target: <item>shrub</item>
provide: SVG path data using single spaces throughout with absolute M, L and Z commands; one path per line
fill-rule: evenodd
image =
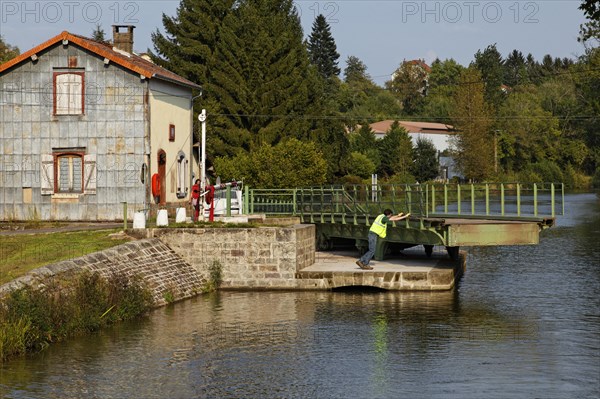
M 152 296 L 148 289 L 136 279 L 132 281 L 121 275 L 116 275 L 108 279 L 101 278 L 97 273 L 84 272 L 71 279 L 60 280 L 56 278 L 47 279 L 38 287 L 25 287 L 11 292 L 0 303 L 0 362 L 10 356 L 43 349 L 50 344 L 81 333 L 95 331 L 102 327 L 118 321 L 132 319 L 146 312 L 152 305 Z

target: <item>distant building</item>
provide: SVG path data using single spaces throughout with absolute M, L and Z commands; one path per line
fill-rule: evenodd
M 444 156 L 451 147 L 451 139 L 456 133 L 453 126 L 440 123 L 403 121 L 398 121 L 399 125 L 406 130 L 414 145 L 419 138 L 431 140 L 438 153 L 438 159 L 440 166 L 440 172 L 438 177 L 443 180 L 449 180 L 455 177 L 462 178 L 456 167 L 454 160 L 451 156 Z M 381 139 L 386 135 L 394 121 L 392 119 L 369 124 L 376 138 Z
M 455 133 L 453 126 L 440 123 L 403 121 L 398 121 L 399 125 L 407 131 L 412 140 L 414 145 L 418 138 L 425 138 L 431 140 L 438 152 L 443 152 L 449 149 L 450 145 L 450 139 Z M 384 137 L 394 122 L 393 120 L 386 120 L 370 124 L 371 129 L 374 133 L 376 138 L 380 139 Z
M 186 203 L 188 197 L 193 162 L 192 141 L 193 110 L 192 105 L 193 91 L 199 86 L 133 53 L 133 26 L 115 26 L 113 30 L 113 44 L 100 42 L 65 31 L 0 66 L 0 220 L 116 220 L 122 218 L 123 202 L 127 202 L 131 211 L 145 207 L 149 204 Z M 152 194 L 152 175 L 158 188 L 160 182 L 160 190 Z

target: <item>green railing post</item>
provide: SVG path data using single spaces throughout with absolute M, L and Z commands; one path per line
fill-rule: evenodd
M 501 215 L 504 216 L 505 214 L 505 200 L 504 189 L 504 185 L 505 184 L 501 183 Z
M 426 197 L 425 206 L 425 216 L 428 217 L 429 215 L 429 190 L 428 186 L 425 186 Z M 421 188 L 421 194 L 422 192 L 422 186 Z M 422 208 L 421 211 L 422 213 Z
M 562 207 L 561 211 L 561 215 L 564 215 L 564 183 L 561 183 L 561 203 Z
M 448 213 L 448 200 L 447 183 L 444 183 L 444 213 Z
M 518 183 L 516 184 L 517 196 L 517 216 L 520 216 L 521 214 L 521 196 L 520 183 Z
M 436 207 L 435 200 L 435 186 L 433 183 L 431 186 L 432 190 L 431 197 L 431 213 L 435 213 L 435 205 Z
M 551 183 L 550 187 L 551 195 L 551 216 L 554 217 L 555 217 L 555 188 L 554 183 Z
M 244 187 L 243 207 L 243 214 L 248 215 L 249 207 L 248 208 L 248 203 L 249 197 L 248 199 L 249 191 L 248 187 L 246 184 Z
M 295 216 L 297 213 L 297 189 L 293 189 L 292 196 L 293 194 L 293 215 Z
M 535 183 L 533 183 L 533 200 L 534 212 L 534 216 L 536 216 L 538 215 L 537 198 L 537 184 Z
M 487 182 L 485 185 L 485 199 L 486 211 L 486 215 L 489 215 L 490 213 L 490 206 L 489 202 L 490 198 L 489 194 L 489 185 Z
M 407 185 L 406 187 L 407 203 L 408 201 L 407 207 L 408 205 L 408 213 L 412 213 L 412 194 L 411 189 L 409 185 Z
M 459 216 L 461 213 L 461 189 L 460 184 L 457 184 L 457 212 Z
M 254 213 L 254 189 L 248 191 L 250 191 L 250 200 L 249 198 L 250 204 L 250 211 L 253 215 Z
M 474 215 L 475 215 L 475 190 L 474 185 L 475 184 L 471 183 L 471 214 Z
M 126 230 L 127 230 L 127 202 L 122 202 L 123 204 L 123 229 Z

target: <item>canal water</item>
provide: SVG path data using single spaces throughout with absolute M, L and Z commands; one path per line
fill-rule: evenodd
M 203 296 L 154 311 L 148 318 L 49 347 L 46 351 L 0 365 L 0 398 L 425 398 L 597 398 L 600 394 L 600 203 L 596 194 L 575 194 L 566 196 L 566 216 L 559 218 L 557 226 L 543 233 L 540 246 L 469 249 L 468 270 L 457 288 L 451 292 L 427 293 L 353 292 L 224 292 Z

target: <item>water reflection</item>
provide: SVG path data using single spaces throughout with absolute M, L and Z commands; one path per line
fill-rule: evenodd
M 301 397 L 312 398 L 337 397 L 464 397 L 597 397 L 600 371 L 600 278 L 596 250 L 581 250 L 599 239 L 597 197 L 583 196 L 566 197 L 577 207 L 568 207 L 573 222 L 564 222 L 546 232 L 539 246 L 470 249 L 468 271 L 455 290 L 448 292 L 225 292 L 201 297 L 154 311 L 146 320 L 117 326 L 100 333 L 52 346 L 41 354 L 14 360 L 0 367 L 0 398 L 110 398 Z

